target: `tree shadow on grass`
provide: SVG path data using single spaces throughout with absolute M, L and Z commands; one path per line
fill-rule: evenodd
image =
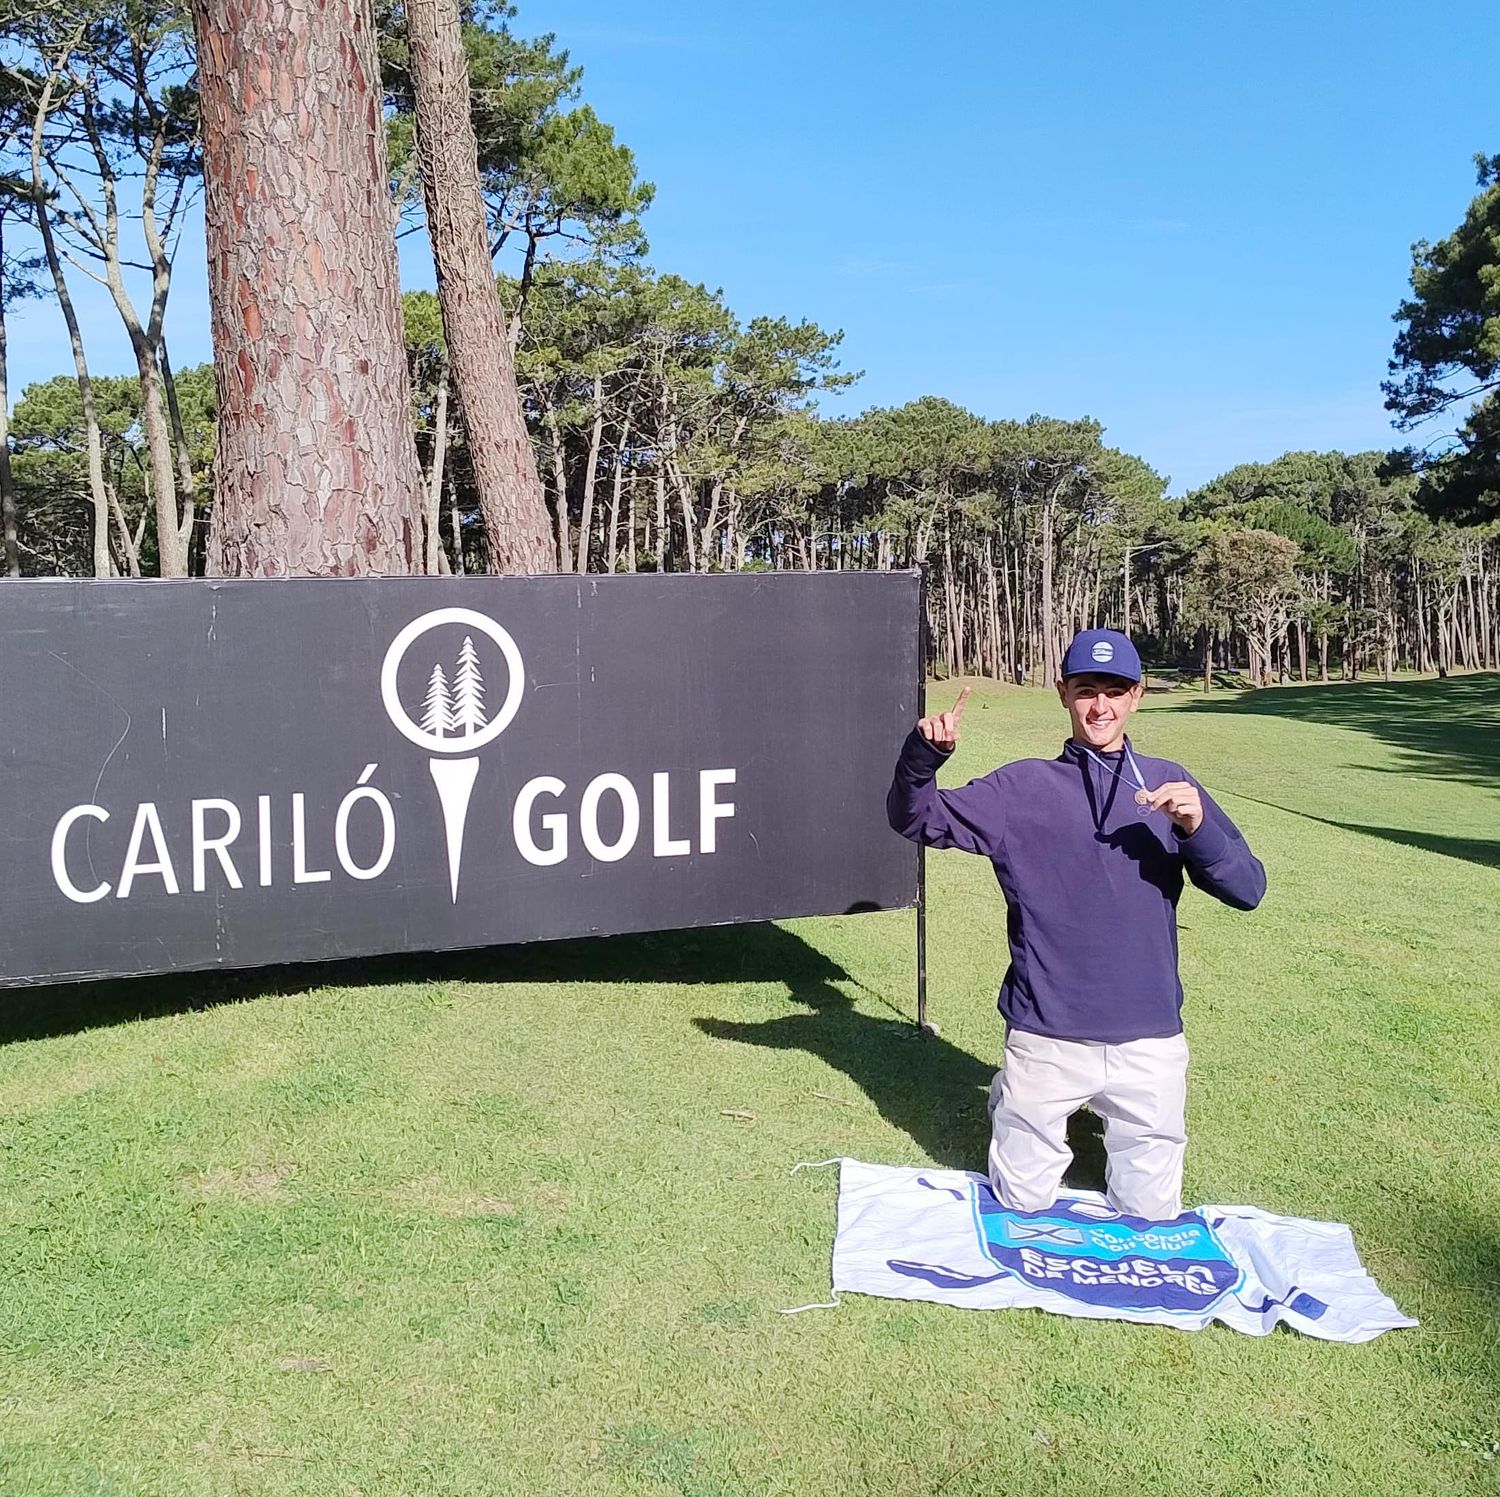
M 1368 825 L 1325 818 L 1259 798 L 1236 793 L 1237 798 L 1325 826 L 1407 846 L 1487 867 L 1500 868 L 1500 840 L 1462 837 L 1390 827 Z
M 1346 830 L 1492 868 L 1500 868 L 1500 840 L 1455 837 L 1402 829 L 1349 823 L 1327 822 L 1332 826 L 1340 826 Z
M 1461 781 L 1483 788 L 1500 788 L 1500 674 L 1478 674 L 1435 680 L 1376 681 L 1263 688 L 1224 698 L 1207 697 L 1184 707 L 1188 712 L 1277 717 L 1363 732 L 1397 750 L 1402 757 L 1397 772 Z
M 1474 1359 L 1473 1382 L 1487 1381 L 1492 1389 L 1500 1390 L 1500 1340 L 1493 1332 L 1500 1315 L 1500 1233 L 1496 1232 L 1493 1221 L 1467 1215 L 1454 1220 L 1443 1237 L 1442 1265 L 1447 1269 L 1446 1282 L 1472 1302 L 1474 1332 L 1468 1336 Z M 1495 1405 L 1493 1392 L 1487 1409 L 1492 1418 Z M 1500 1430 L 1486 1431 L 1491 1439 L 1500 1438 Z

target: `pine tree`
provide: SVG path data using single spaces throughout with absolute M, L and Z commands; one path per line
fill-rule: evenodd
M 363 0 L 193 0 L 205 179 L 204 213 L 218 398 L 216 504 L 208 568 L 230 576 L 405 574 L 421 569 L 419 486 L 410 386 L 403 346 L 397 254 L 393 236 L 374 5 Z
M 483 700 L 484 687 L 472 638 L 466 635 L 459 656 L 451 717 L 452 727 L 468 736 L 485 726 L 487 719 Z
M 453 381 L 468 440 L 467 447 L 492 571 L 536 574 L 553 570 L 548 515 L 516 383 L 511 344 L 497 291 L 480 182 L 464 36 L 471 9 L 452 0 L 405 0 L 417 145 L 429 235 L 437 270 L 437 289 Z
M 420 726 L 424 732 L 435 734 L 440 737 L 456 728 L 454 710 L 447 680 L 440 664 L 435 664 L 430 680 L 424 704 L 424 711 Z

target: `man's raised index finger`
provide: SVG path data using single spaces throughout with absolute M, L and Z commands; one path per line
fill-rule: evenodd
M 951 714 L 955 721 L 960 718 L 964 709 L 966 701 L 972 688 L 966 684 L 962 689 L 959 697 Z

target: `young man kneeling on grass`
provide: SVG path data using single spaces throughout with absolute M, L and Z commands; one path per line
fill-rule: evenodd
M 989 1174 L 996 1197 L 1009 1209 L 1038 1212 L 1052 1206 L 1071 1156 L 1066 1140 L 1067 1119 L 1085 1104 L 1104 1120 L 1109 1201 L 1121 1213 L 1158 1221 L 1182 1212 L 1187 1047 L 1182 1031 L 1176 912 L 1184 877 L 1233 908 L 1252 910 L 1265 893 L 1266 873 L 1233 823 L 1180 764 L 1135 753 L 1125 731 L 1143 692 L 1140 659 L 1129 638 L 1113 630 L 1079 632 L 1066 651 L 1058 690 L 1072 733 L 1056 760 L 1018 760 L 954 790 L 938 790 L 933 777 L 957 744 L 967 686 L 951 711 L 921 719 L 903 747 L 888 799 L 889 822 L 904 837 L 933 847 L 964 849 L 990 858 L 1006 901 L 1010 964 L 998 996 L 1007 1027 L 1003 1064 L 992 1086 Z

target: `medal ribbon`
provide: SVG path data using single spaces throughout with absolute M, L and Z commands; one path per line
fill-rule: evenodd
M 1135 798 L 1138 805 L 1144 805 L 1149 791 L 1127 740 L 1123 747 L 1123 755 L 1138 786 L 1140 792 Z M 1118 780 L 1121 776 L 1118 768 L 1112 765 L 1085 745 L 1079 744 L 1082 751 Z

